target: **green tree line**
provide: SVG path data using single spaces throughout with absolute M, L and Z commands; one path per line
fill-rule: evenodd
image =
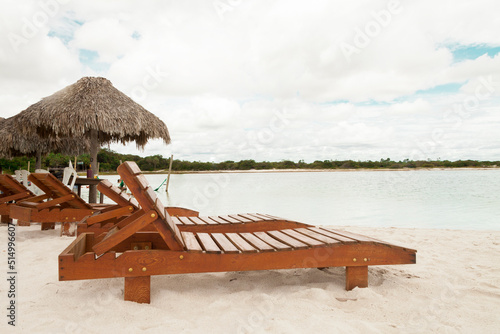
M 435 161 L 427 160 L 408 160 L 396 161 L 386 158 L 378 161 L 330 160 L 317 160 L 311 163 L 307 163 L 302 160 L 297 162 L 286 160 L 275 162 L 250 160 L 215 162 L 189 161 L 173 159 L 172 171 L 204 171 L 227 170 L 240 170 L 289 169 L 391 169 L 414 168 L 443 168 L 476 167 L 493 167 L 500 166 L 500 161 L 456 160 L 458 161 L 440 160 Z M 169 158 L 158 155 L 143 157 L 136 155 L 121 154 L 107 149 L 101 149 L 97 156 L 101 172 L 115 172 L 121 161 L 135 161 L 143 171 L 150 171 L 165 170 L 169 168 Z M 30 171 L 33 172 L 35 167 L 35 159 L 27 157 L 17 157 L 10 159 L 0 159 L 0 165 L 4 172 L 10 173 L 18 169 L 26 169 L 30 160 Z M 67 167 L 70 160 L 74 164 L 74 157 L 51 153 L 42 158 L 42 169 Z M 77 156 L 78 170 L 85 170 L 89 167 L 90 159 L 88 154 Z

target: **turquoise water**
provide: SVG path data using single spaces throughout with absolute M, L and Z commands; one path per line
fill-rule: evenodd
M 182 206 L 197 210 L 202 215 L 210 215 L 255 212 L 266 213 L 316 225 L 338 225 L 458 229 L 481 230 L 500 230 L 500 170 L 418 170 L 420 171 L 334 172 L 245 173 L 199 174 L 171 175 L 168 195 L 165 191 L 165 186 L 161 187 L 158 193 L 162 201 L 170 206 Z M 146 176 L 153 188 L 158 187 L 167 176 L 162 174 Z M 116 183 L 118 176 L 105 176 Z

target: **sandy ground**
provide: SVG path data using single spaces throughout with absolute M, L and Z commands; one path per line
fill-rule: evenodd
M 369 267 L 369 288 L 344 291 L 344 268 L 310 269 L 155 276 L 151 280 L 151 305 L 123 301 L 123 278 L 95 280 L 58 282 L 57 259 L 59 253 L 70 244 L 72 238 L 59 236 L 59 227 L 51 231 L 40 231 L 37 225 L 17 228 L 16 237 L 17 282 L 16 293 L 16 328 L 8 325 L 7 226 L 1 225 L 0 232 L 3 236 L 0 262 L 4 276 L 0 285 L 0 304 L 4 314 L 1 318 L 0 333 L 261 333 L 499 333 L 500 326 L 500 232 L 350 227 L 339 227 L 354 232 L 369 235 L 386 241 L 418 250 L 416 265 L 404 265 Z

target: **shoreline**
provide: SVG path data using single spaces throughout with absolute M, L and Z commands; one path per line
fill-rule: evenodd
M 346 169 L 266 169 L 258 170 L 254 169 L 248 170 L 218 170 L 196 171 L 172 171 L 171 174 L 208 174 L 231 173 L 301 173 L 322 172 L 320 173 L 329 172 L 378 172 L 399 171 L 403 172 L 424 171 L 436 171 L 471 170 L 500 170 L 500 167 L 457 167 L 455 168 L 397 168 L 399 169 L 384 168 L 372 169 L 368 168 Z M 168 170 L 158 170 L 156 171 L 142 171 L 143 174 L 168 174 Z M 98 175 L 117 175 L 117 172 L 103 172 Z M 85 174 L 84 172 L 79 172 L 79 177 Z

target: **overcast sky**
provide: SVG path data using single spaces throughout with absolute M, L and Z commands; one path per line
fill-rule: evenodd
M 250 159 L 278 161 L 283 159 L 312 161 L 332 159 L 375 160 L 389 157 L 393 159 L 500 159 L 500 1 L 257 1 L 247 0 L 185 1 L 91 1 L 45 0 L 29 1 L 1 0 L 0 18 L 0 116 L 9 117 L 84 76 L 107 77 L 116 87 L 162 119 L 168 126 L 172 139 L 171 146 L 152 140 L 141 153 L 132 145 L 112 144 L 111 149 L 121 153 L 174 155 L 176 159 L 211 161 Z

